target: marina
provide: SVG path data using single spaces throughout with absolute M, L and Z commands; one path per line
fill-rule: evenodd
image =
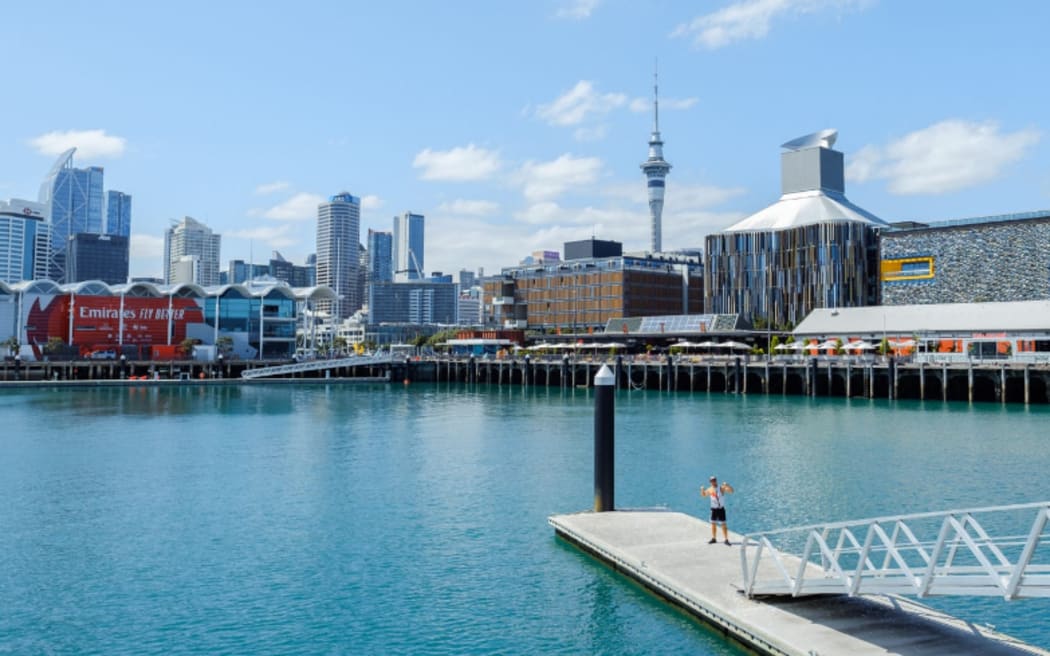
M 918 656 L 950 653 L 984 655 L 1050 654 L 1042 650 L 986 628 L 967 623 L 900 596 L 868 595 L 853 597 L 827 594 L 803 598 L 783 597 L 748 598 L 740 584 L 740 550 L 747 548 L 742 535 L 731 535 L 734 546 L 708 545 L 709 524 L 688 515 L 668 512 L 615 511 L 551 516 L 549 521 L 560 538 L 565 539 L 663 598 L 722 631 L 727 636 L 763 654 L 808 656 L 814 654 L 895 654 Z

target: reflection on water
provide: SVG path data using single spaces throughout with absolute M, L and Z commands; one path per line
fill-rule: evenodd
M 466 653 L 734 653 L 735 648 L 594 560 L 554 539 L 546 516 L 589 508 L 593 493 L 593 396 L 585 389 L 442 385 L 274 385 L 4 390 L 0 395 L 0 448 L 0 608 L 0 651 L 315 653 L 319 651 Z M 616 500 L 619 507 L 665 507 L 703 517 L 706 511 L 696 491 L 710 473 L 732 482 L 738 492 L 728 499 L 730 528 L 742 532 L 854 518 L 1050 499 L 1045 408 L 1009 406 L 622 391 L 617 394 Z M 929 603 L 1043 646 L 1050 646 L 1046 600 L 1006 603 L 996 599 L 936 599 Z

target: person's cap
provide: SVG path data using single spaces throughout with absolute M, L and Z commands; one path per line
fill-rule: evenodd
M 713 475 L 711 475 L 709 480 L 717 480 L 717 477 Z

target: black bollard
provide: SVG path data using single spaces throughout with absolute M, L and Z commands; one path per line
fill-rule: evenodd
M 527 353 L 524 358 L 524 362 L 523 377 L 522 382 L 524 386 L 529 386 L 530 368 L 530 357 Z
M 734 373 L 734 393 L 739 394 L 741 393 L 741 359 L 739 356 L 735 358 Z
M 615 384 L 614 387 L 615 389 L 619 389 L 619 382 L 621 379 L 623 367 L 623 355 L 617 355 L 616 359 L 614 375 Z
M 818 360 L 816 357 L 811 358 L 809 378 L 810 384 L 810 396 L 815 397 L 817 394 L 817 382 Z
M 594 512 L 614 511 L 614 445 L 615 441 L 614 402 L 614 376 L 607 366 L 603 365 L 594 379 L 595 399 L 594 428 L 595 461 L 594 484 Z

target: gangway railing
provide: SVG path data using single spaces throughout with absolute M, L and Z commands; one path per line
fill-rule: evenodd
M 387 365 L 392 361 L 389 354 L 375 356 L 357 356 L 335 359 L 326 359 L 310 360 L 284 365 L 269 366 L 246 370 L 241 373 L 241 377 L 245 379 L 292 375 L 303 372 L 330 370 L 347 367 Z
M 1050 516 L 1050 501 L 1034 503 L 882 517 L 829 523 L 750 534 L 743 537 L 741 553 L 744 593 L 749 596 L 766 595 L 866 594 L 877 593 L 924 597 L 938 595 L 1002 596 L 1005 600 L 1050 596 L 1050 535 L 1045 534 Z

